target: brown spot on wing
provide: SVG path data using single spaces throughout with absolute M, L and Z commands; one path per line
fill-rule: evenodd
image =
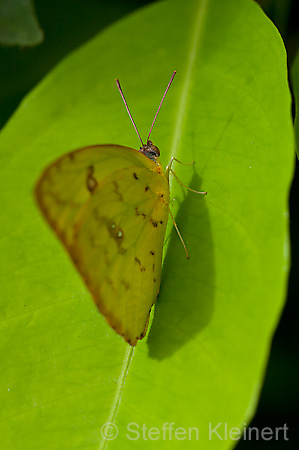
M 153 220 L 151 217 L 150 221 L 153 226 L 153 227 L 157 227 L 158 226 L 158 222 Z
M 112 221 L 110 220 L 106 220 L 106 223 L 107 229 L 110 235 L 115 241 L 117 245 L 119 254 L 120 253 L 125 253 L 127 249 L 125 249 L 122 245 L 124 238 L 124 233 L 121 227 Z
M 108 232 L 110 236 L 116 243 L 118 248 L 118 252 L 122 254 L 126 252 L 128 250 L 122 246 L 124 238 L 124 233 L 120 225 L 119 225 L 112 220 L 105 216 L 100 216 L 98 211 L 96 208 L 93 212 L 93 214 L 97 222 L 101 224 L 105 224 Z
M 136 206 L 135 209 L 136 215 L 140 215 L 144 218 L 146 218 L 146 214 L 142 213 L 141 214 Z
M 93 176 L 94 172 L 94 168 L 93 166 L 89 166 L 87 169 L 86 186 L 89 191 L 92 192 L 95 190 L 98 185 L 98 183 L 95 177 Z
M 143 272 L 147 269 L 146 268 L 145 266 L 142 266 L 141 261 L 136 257 L 135 256 L 135 261 L 139 264 L 141 272 Z
M 130 289 L 130 283 L 129 283 L 122 279 L 121 282 L 121 283 L 124 287 L 126 291 Z
M 117 182 L 115 181 L 113 181 L 114 189 L 114 193 L 115 191 L 116 195 L 118 195 L 120 201 L 122 202 L 124 201 L 122 193 L 119 190 L 119 186 Z
M 111 288 L 115 293 L 116 291 L 116 289 L 112 279 L 107 276 L 106 275 L 105 280 L 107 283 Z

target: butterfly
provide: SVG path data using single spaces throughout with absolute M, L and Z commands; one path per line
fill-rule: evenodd
M 170 209 L 169 176 L 171 164 L 164 170 L 159 161 L 160 151 L 149 139 L 152 129 L 166 94 L 177 72 L 173 72 L 150 129 L 146 145 L 143 143 L 129 109 L 118 80 L 117 85 L 133 125 L 142 144 L 140 150 L 118 145 L 98 145 L 81 148 L 66 154 L 48 166 L 43 172 L 37 183 L 35 191 L 37 203 L 45 218 L 65 247 L 91 294 L 99 310 L 104 316 L 110 326 L 132 346 L 145 336 L 151 309 L 158 295 L 161 281 L 162 255 L 167 222 Z

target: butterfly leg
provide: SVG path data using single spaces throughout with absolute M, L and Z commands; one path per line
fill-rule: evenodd
M 172 219 L 173 223 L 178 235 L 185 250 L 187 260 L 188 258 L 189 260 L 189 256 L 187 248 L 180 232 L 177 225 L 171 210 L 169 206 L 168 205 L 169 212 Z
M 166 171 L 170 171 L 173 163 L 174 161 L 179 163 L 180 164 L 188 166 L 188 165 L 192 165 L 196 162 L 194 161 L 193 161 L 189 163 L 185 163 L 181 161 L 174 157 L 171 157 L 171 158 L 170 162 L 166 168 Z
M 181 182 L 172 168 L 172 165 L 174 161 L 184 165 L 190 165 L 194 164 L 194 161 L 190 163 L 184 163 L 180 161 L 174 157 L 172 157 L 169 164 L 166 168 L 166 173 L 168 180 L 169 178 L 169 174 L 172 173 L 182 187 L 184 187 L 189 190 L 196 193 L 200 194 L 205 195 L 208 193 L 204 191 L 197 191 L 190 188 L 182 183 Z M 175 228 L 183 246 L 184 247 L 187 259 L 189 259 L 188 251 L 184 241 L 176 223 L 173 215 L 169 206 L 169 212 L 173 222 Z
M 166 168 L 166 174 L 169 179 L 169 174 L 172 173 L 180 185 L 185 188 L 192 192 L 200 194 L 205 195 L 208 193 L 204 191 L 197 191 L 190 188 L 182 183 L 179 179 L 172 167 L 173 162 L 175 161 L 183 165 L 192 165 L 196 162 L 192 161 L 191 163 L 184 163 L 173 157 L 172 157 L 169 164 Z

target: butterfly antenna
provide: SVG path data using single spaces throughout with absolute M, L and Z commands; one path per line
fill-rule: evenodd
M 149 140 L 153 127 L 159 112 L 165 97 L 171 85 L 175 75 L 176 75 L 176 71 L 174 71 L 172 75 L 165 91 L 161 101 L 154 118 L 148 135 L 147 141 Z
M 143 147 L 144 145 L 139 133 L 128 106 L 122 90 L 120 84 L 119 80 L 117 78 L 116 81 L 117 86 L 122 98 L 126 108 L 129 116 L 137 134 L 142 144 Z

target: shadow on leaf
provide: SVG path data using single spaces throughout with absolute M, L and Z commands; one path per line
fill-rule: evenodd
M 207 326 L 211 318 L 213 310 L 214 286 L 214 259 L 210 224 L 206 202 L 209 196 L 203 197 L 188 191 L 184 200 L 180 206 L 176 219 L 178 225 L 189 251 L 190 259 L 184 259 L 184 251 L 175 230 L 171 234 L 168 249 L 164 263 L 160 293 L 156 304 L 155 315 L 148 339 L 149 357 L 160 360 L 169 357 L 191 340 Z M 199 176 L 195 173 L 190 184 L 198 189 L 201 184 Z

